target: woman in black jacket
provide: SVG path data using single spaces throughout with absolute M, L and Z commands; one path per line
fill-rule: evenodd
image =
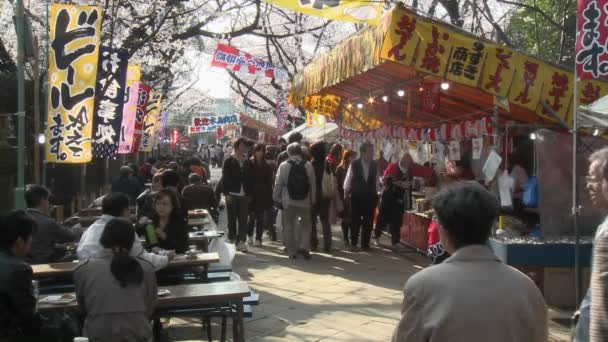
M 250 210 L 248 226 L 249 245 L 253 244 L 254 227 L 255 231 L 256 246 L 261 247 L 263 231 L 265 226 L 265 219 L 267 210 L 271 209 L 273 204 L 272 200 L 273 184 L 273 171 L 271 167 L 265 160 L 265 144 L 256 144 L 253 150 L 253 156 L 250 160 L 250 169 L 251 175 L 255 181 L 252 188 Z
M 174 191 L 165 189 L 158 192 L 154 200 L 155 213 L 153 217 L 152 224 L 146 227 L 146 235 L 147 241 L 150 246 L 157 247 L 167 250 L 173 250 L 177 253 L 185 253 L 188 249 L 189 236 L 188 235 L 188 226 L 181 213 L 179 201 L 177 195 Z

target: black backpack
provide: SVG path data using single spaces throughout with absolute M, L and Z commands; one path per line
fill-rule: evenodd
M 310 184 L 305 166 L 307 161 L 294 162 L 296 161 L 288 161 L 291 166 L 290 171 L 288 176 L 287 187 L 289 196 L 293 200 L 302 200 L 306 199 L 310 189 Z

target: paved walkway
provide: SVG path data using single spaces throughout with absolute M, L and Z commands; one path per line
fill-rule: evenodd
M 400 316 L 403 285 L 408 277 L 428 265 L 426 258 L 411 252 L 394 253 L 385 247 L 374 248 L 369 252 L 352 252 L 343 250 L 339 230 L 334 228 L 334 248 L 338 248 L 332 254 L 314 253 L 311 261 L 289 260 L 282 252 L 282 244 L 264 241 L 264 248 L 249 247 L 249 254 L 238 253 L 234 261 L 234 271 L 247 281 L 252 289 L 260 294 L 260 305 L 254 308 L 253 317 L 245 321 L 246 341 L 299 341 L 348 342 L 389 341 Z M 172 319 L 167 330 L 172 341 L 207 340 L 200 326 L 200 320 Z M 569 328 L 550 322 L 550 342 L 569 342 Z M 567 318 L 569 314 L 552 311 L 550 317 Z M 214 340 L 219 339 L 219 326 L 214 326 Z M 225 226 L 225 210 L 220 218 L 220 227 Z M 391 242 L 384 236 L 381 246 L 388 246 Z M 214 173 L 214 179 L 220 178 Z
M 403 252 L 396 254 L 385 247 L 373 248 L 371 252 L 354 252 L 338 249 L 331 254 L 315 253 L 311 261 L 287 259 L 282 253 L 282 244 L 266 242 L 263 248 L 250 247 L 248 254 L 238 253 L 235 262 L 234 271 L 250 284 L 251 288 L 260 294 L 260 305 L 254 308 L 253 318 L 247 319 L 245 324 L 247 341 L 300 341 L 347 342 L 389 341 L 393 331 L 400 317 L 403 284 L 408 277 L 427 265 L 425 258 L 415 253 Z M 182 341 L 194 339 L 205 340 L 197 320 L 172 319 L 168 332 L 172 341 Z M 568 329 L 552 322 L 550 342 L 568 341 Z M 551 317 L 568 317 L 552 310 Z M 219 326 L 214 328 L 215 339 L 219 339 Z M 341 247 L 335 230 L 334 243 Z M 385 238 L 382 246 L 387 246 L 390 242 Z

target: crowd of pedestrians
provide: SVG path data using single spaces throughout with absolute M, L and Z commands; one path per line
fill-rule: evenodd
M 224 196 L 228 220 L 227 237 L 244 253 L 249 245 L 263 247 L 264 231 L 272 241 L 277 239 L 277 226 L 281 228 L 285 253 L 289 259 L 311 259 L 312 253 L 320 248 L 327 253 L 333 253 L 332 225 L 340 222 L 344 247 L 352 251 L 370 250 L 387 227 L 393 244 L 398 244 L 403 211 L 411 206 L 412 177 L 422 177 L 432 185 L 437 178 L 432 169 L 417 164 L 407 152 L 394 162 L 375 157 L 374 144 L 363 142 L 357 152 L 337 144 L 303 142 L 301 134 L 295 133 L 277 146 L 268 146 L 242 138 L 235 140 L 228 154 L 220 156 L 213 146 L 198 149 L 195 155 L 178 161 L 149 159 L 140 166 L 124 165 L 112 183 L 112 192 L 100 199 L 102 216 L 85 230 L 64 227 L 49 216 L 51 192 L 42 185 L 29 185 L 24 192 L 28 210 L 15 210 L 0 218 L 0 341 L 31 341 L 50 336 L 36 311 L 30 264 L 47 263 L 69 260 L 55 248 L 59 244 L 77 242 L 76 257 L 81 262 L 73 274 L 78 302 L 86 310 L 83 331 L 95 341 L 149 340 L 153 334 L 149 319 L 156 302 L 156 280 L 154 272 L 164 268 L 178 254 L 188 250 L 188 210 L 202 208 L 216 213 Z M 500 210 L 495 195 L 477 182 L 458 181 L 444 187 L 433 197 L 432 203 L 438 236 L 449 258 L 410 277 L 405 285 L 402 316 L 393 336 L 393 341 L 526 341 L 543 342 L 547 340 L 547 307 L 540 291 L 524 274 L 502 263 L 486 245 Z M 607 231 L 605 221 L 596 232 L 590 290 L 581 305 L 573 341 L 605 341 L 608 334 L 608 307 L 606 303 Z M 608 148 L 591 155 L 587 188 L 595 207 L 608 212 Z M 210 169 L 221 165 L 221 179 L 212 187 Z M 135 228 L 130 222 L 132 205 L 136 205 Z M 141 237 L 146 245 L 164 251 L 160 254 L 144 248 Z

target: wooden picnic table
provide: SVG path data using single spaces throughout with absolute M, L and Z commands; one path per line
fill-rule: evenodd
M 173 315 L 182 314 L 186 311 L 191 311 L 193 315 L 200 314 L 200 310 L 204 310 L 214 306 L 219 307 L 234 307 L 235 311 L 233 327 L 234 331 L 235 341 L 244 342 L 245 340 L 243 316 L 243 299 L 251 295 L 251 290 L 245 281 L 229 281 L 217 283 L 180 285 L 161 287 L 158 290 L 168 290 L 170 294 L 159 298 L 154 316 L 157 317 L 172 317 Z M 49 312 L 73 310 L 79 309 L 76 299 L 68 303 L 57 304 L 39 303 L 38 308 L 40 312 Z M 67 293 L 70 295 L 75 297 L 75 293 Z M 48 296 L 41 296 L 40 300 L 42 300 Z
M 33 273 L 34 278 L 53 277 L 61 277 L 70 276 L 74 270 L 78 265 L 78 262 L 64 262 L 62 263 L 56 263 L 32 265 Z M 219 257 L 218 253 L 199 253 L 196 259 L 190 259 L 183 255 L 176 256 L 168 265 L 165 269 L 175 269 L 187 267 L 206 266 L 210 264 L 219 262 Z

